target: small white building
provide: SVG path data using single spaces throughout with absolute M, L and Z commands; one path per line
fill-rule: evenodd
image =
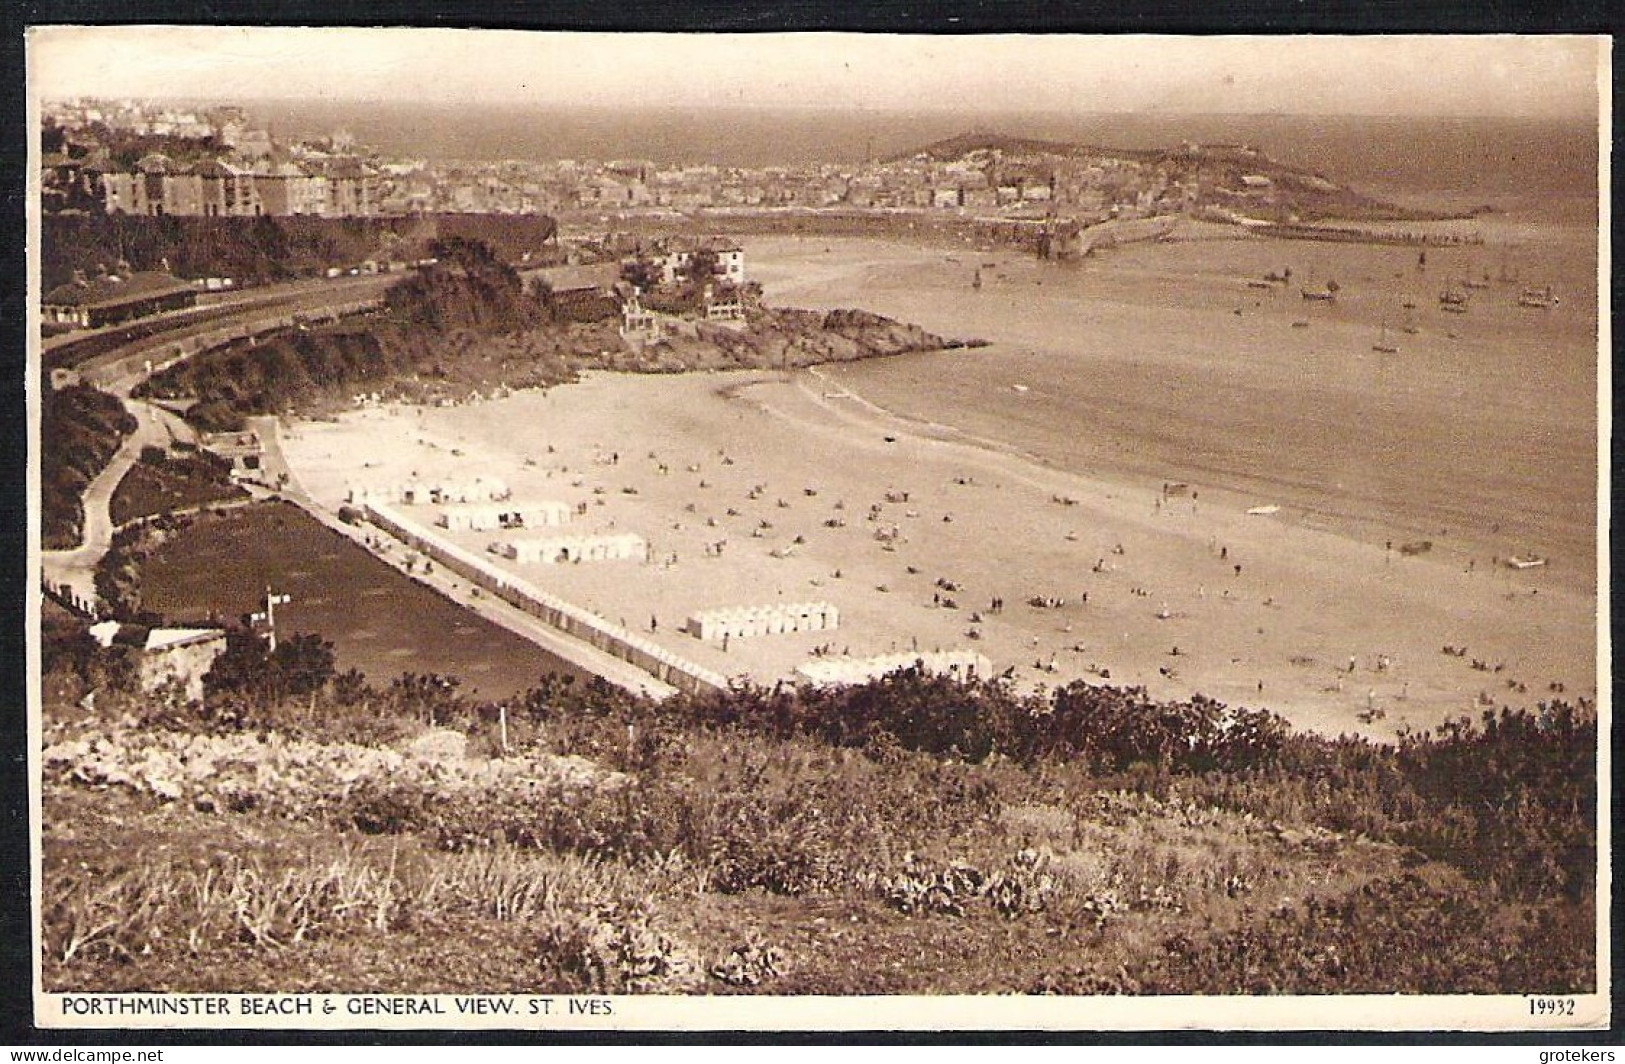
M 697 612 L 687 622 L 687 631 L 696 638 L 707 641 L 720 641 L 724 639 L 831 630 L 839 626 L 839 609 L 826 601 L 763 606 L 727 607 Z
M 560 526 L 568 522 L 571 516 L 571 508 L 561 501 L 528 502 L 522 505 L 511 503 L 454 503 L 444 505 L 436 520 L 436 526 L 452 531 L 491 531 Z
M 204 696 L 204 678 L 228 644 L 224 629 L 154 628 L 143 632 L 138 627 L 122 625 L 115 621 L 106 621 L 89 627 L 90 634 L 102 647 L 111 647 L 122 634 L 131 641 L 127 645 L 141 647 L 136 671 L 142 692 L 155 693 L 172 684 L 178 685 L 188 700 L 201 701 Z
M 629 533 L 607 535 L 559 536 L 512 541 L 493 542 L 489 548 L 491 552 L 514 561 L 529 564 L 557 564 L 604 561 L 643 560 L 647 558 L 648 546 L 641 536 Z
M 446 480 L 430 486 L 431 501 L 442 504 L 505 501 L 511 498 L 511 489 L 499 478 L 486 476 L 482 474 L 466 481 Z
M 795 669 L 798 680 L 821 686 L 839 686 L 866 683 L 896 672 L 916 668 L 930 675 L 946 676 L 961 683 L 992 675 L 991 663 L 983 654 L 967 650 L 951 650 L 923 653 L 898 653 L 866 658 L 826 658 L 807 662 Z
M 387 504 L 418 505 L 435 504 L 445 505 L 502 502 L 511 499 L 511 489 L 499 478 L 476 474 L 472 479 L 438 481 L 413 479 L 386 485 L 359 483 L 349 485 L 345 500 L 352 503 L 381 502 Z

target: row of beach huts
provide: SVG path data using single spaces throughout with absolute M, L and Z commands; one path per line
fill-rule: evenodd
M 449 532 L 479 532 L 555 528 L 567 524 L 578 510 L 556 499 L 516 503 L 506 483 L 496 478 L 478 476 L 466 481 L 412 481 L 385 487 L 353 485 L 347 491 L 347 501 L 358 504 L 381 503 L 387 506 L 437 505 L 439 509 L 434 525 Z M 554 535 L 529 539 L 492 541 L 488 547 L 489 552 L 521 563 L 555 564 L 626 560 L 647 561 L 649 546 L 643 538 L 630 532 L 601 535 Z
M 368 521 L 400 541 L 487 592 L 564 633 L 631 664 L 676 689 L 694 694 L 727 689 L 727 678 L 688 660 L 588 611 L 541 590 L 476 553 L 453 544 L 383 501 L 364 502 L 364 512 Z
M 865 658 L 822 658 L 802 664 L 795 671 L 798 680 L 821 686 L 855 685 L 875 680 L 903 670 L 914 669 L 964 682 L 992 677 L 991 663 L 983 654 L 966 650 L 939 650 L 920 653 L 897 653 Z
M 724 641 L 729 639 L 802 632 L 826 631 L 836 629 L 839 624 L 839 610 L 827 601 L 753 607 L 732 607 L 701 611 L 688 618 L 687 629 L 690 634 L 704 641 Z
M 630 663 L 675 688 L 690 693 L 726 689 L 727 678 L 529 584 L 522 577 L 445 538 L 448 533 L 554 528 L 568 523 L 580 509 L 555 501 L 517 503 L 505 483 L 495 478 L 479 476 L 466 481 L 413 481 L 388 487 L 351 486 L 346 498 L 360 507 L 369 522 L 449 570 L 555 628 Z M 792 633 L 832 631 L 840 626 L 840 611 L 834 604 L 820 601 L 716 608 L 698 611 L 688 618 L 684 629 L 695 638 L 709 643 Z M 972 651 L 936 651 L 924 654 L 896 654 L 877 657 L 820 659 L 797 668 L 797 679 L 821 685 L 861 683 L 900 669 L 917 668 L 966 681 L 991 674 L 986 657 Z M 486 552 L 514 562 L 545 565 L 625 560 L 650 561 L 650 545 L 634 532 L 599 535 L 557 535 L 491 541 Z M 433 528 L 402 511 L 428 503 L 438 506 Z

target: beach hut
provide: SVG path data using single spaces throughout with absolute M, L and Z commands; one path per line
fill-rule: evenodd
M 514 528 L 531 527 L 554 527 L 567 524 L 571 517 L 571 507 L 561 501 L 545 500 L 504 511 L 504 527 Z
M 820 660 L 805 663 L 796 669 L 797 678 L 816 685 L 844 685 L 868 682 L 905 669 L 917 668 L 929 674 L 946 676 L 960 682 L 969 682 L 977 677 L 991 675 L 991 665 L 986 657 L 975 651 L 951 650 L 916 654 L 890 654 L 861 659 Z
M 451 531 L 489 531 L 504 527 L 511 527 L 504 522 L 502 508 L 489 504 L 452 504 L 444 507 L 436 519 L 436 525 Z

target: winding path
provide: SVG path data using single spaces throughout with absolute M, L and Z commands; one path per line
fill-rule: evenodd
M 176 432 L 171 422 L 174 416 L 147 403 L 125 399 L 125 407 L 136 418 L 137 428 L 126 437 L 108 464 L 88 486 L 82 500 L 83 514 L 81 542 L 76 548 L 41 552 L 42 573 L 46 582 L 83 603 L 94 604 L 97 600 L 94 579 L 95 569 L 110 547 L 115 529 L 111 514 L 112 498 L 123 478 L 138 460 L 142 448 L 149 446 L 167 447 L 175 438 L 185 438 L 185 434 Z
M 41 581 L 84 605 L 87 612 L 96 613 L 99 607 L 94 581 L 95 569 L 110 548 L 115 528 L 111 513 L 111 498 L 145 446 L 167 447 L 176 440 L 195 442 L 195 433 L 184 421 L 159 406 L 131 398 L 135 389 L 154 373 L 209 347 L 195 341 L 177 350 L 174 335 L 195 325 L 190 316 L 176 315 L 172 328 L 137 341 L 116 354 L 91 359 L 80 371 L 85 381 L 117 397 L 137 422 L 137 429 L 126 437 L 106 467 L 89 484 L 82 499 L 83 517 L 80 545 L 71 549 L 40 551 Z M 241 298 L 242 312 L 216 324 L 207 336 L 224 340 L 285 325 L 292 312 L 315 312 L 357 305 L 358 298 L 372 298 L 392 277 L 367 277 L 364 282 L 315 287 L 308 282 L 265 289 L 256 298 Z M 273 317 L 265 318 L 267 306 L 277 307 Z M 161 351 L 168 355 L 161 363 L 155 359 Z

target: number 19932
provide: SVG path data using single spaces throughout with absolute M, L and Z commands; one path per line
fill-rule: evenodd
M 1576 1003 L 1574 999 L 1570 998 L 1534 997 L 1528 1000 L 1530 1015 L 1544 1017 L 1569 1016 L 1575 1015 Z

